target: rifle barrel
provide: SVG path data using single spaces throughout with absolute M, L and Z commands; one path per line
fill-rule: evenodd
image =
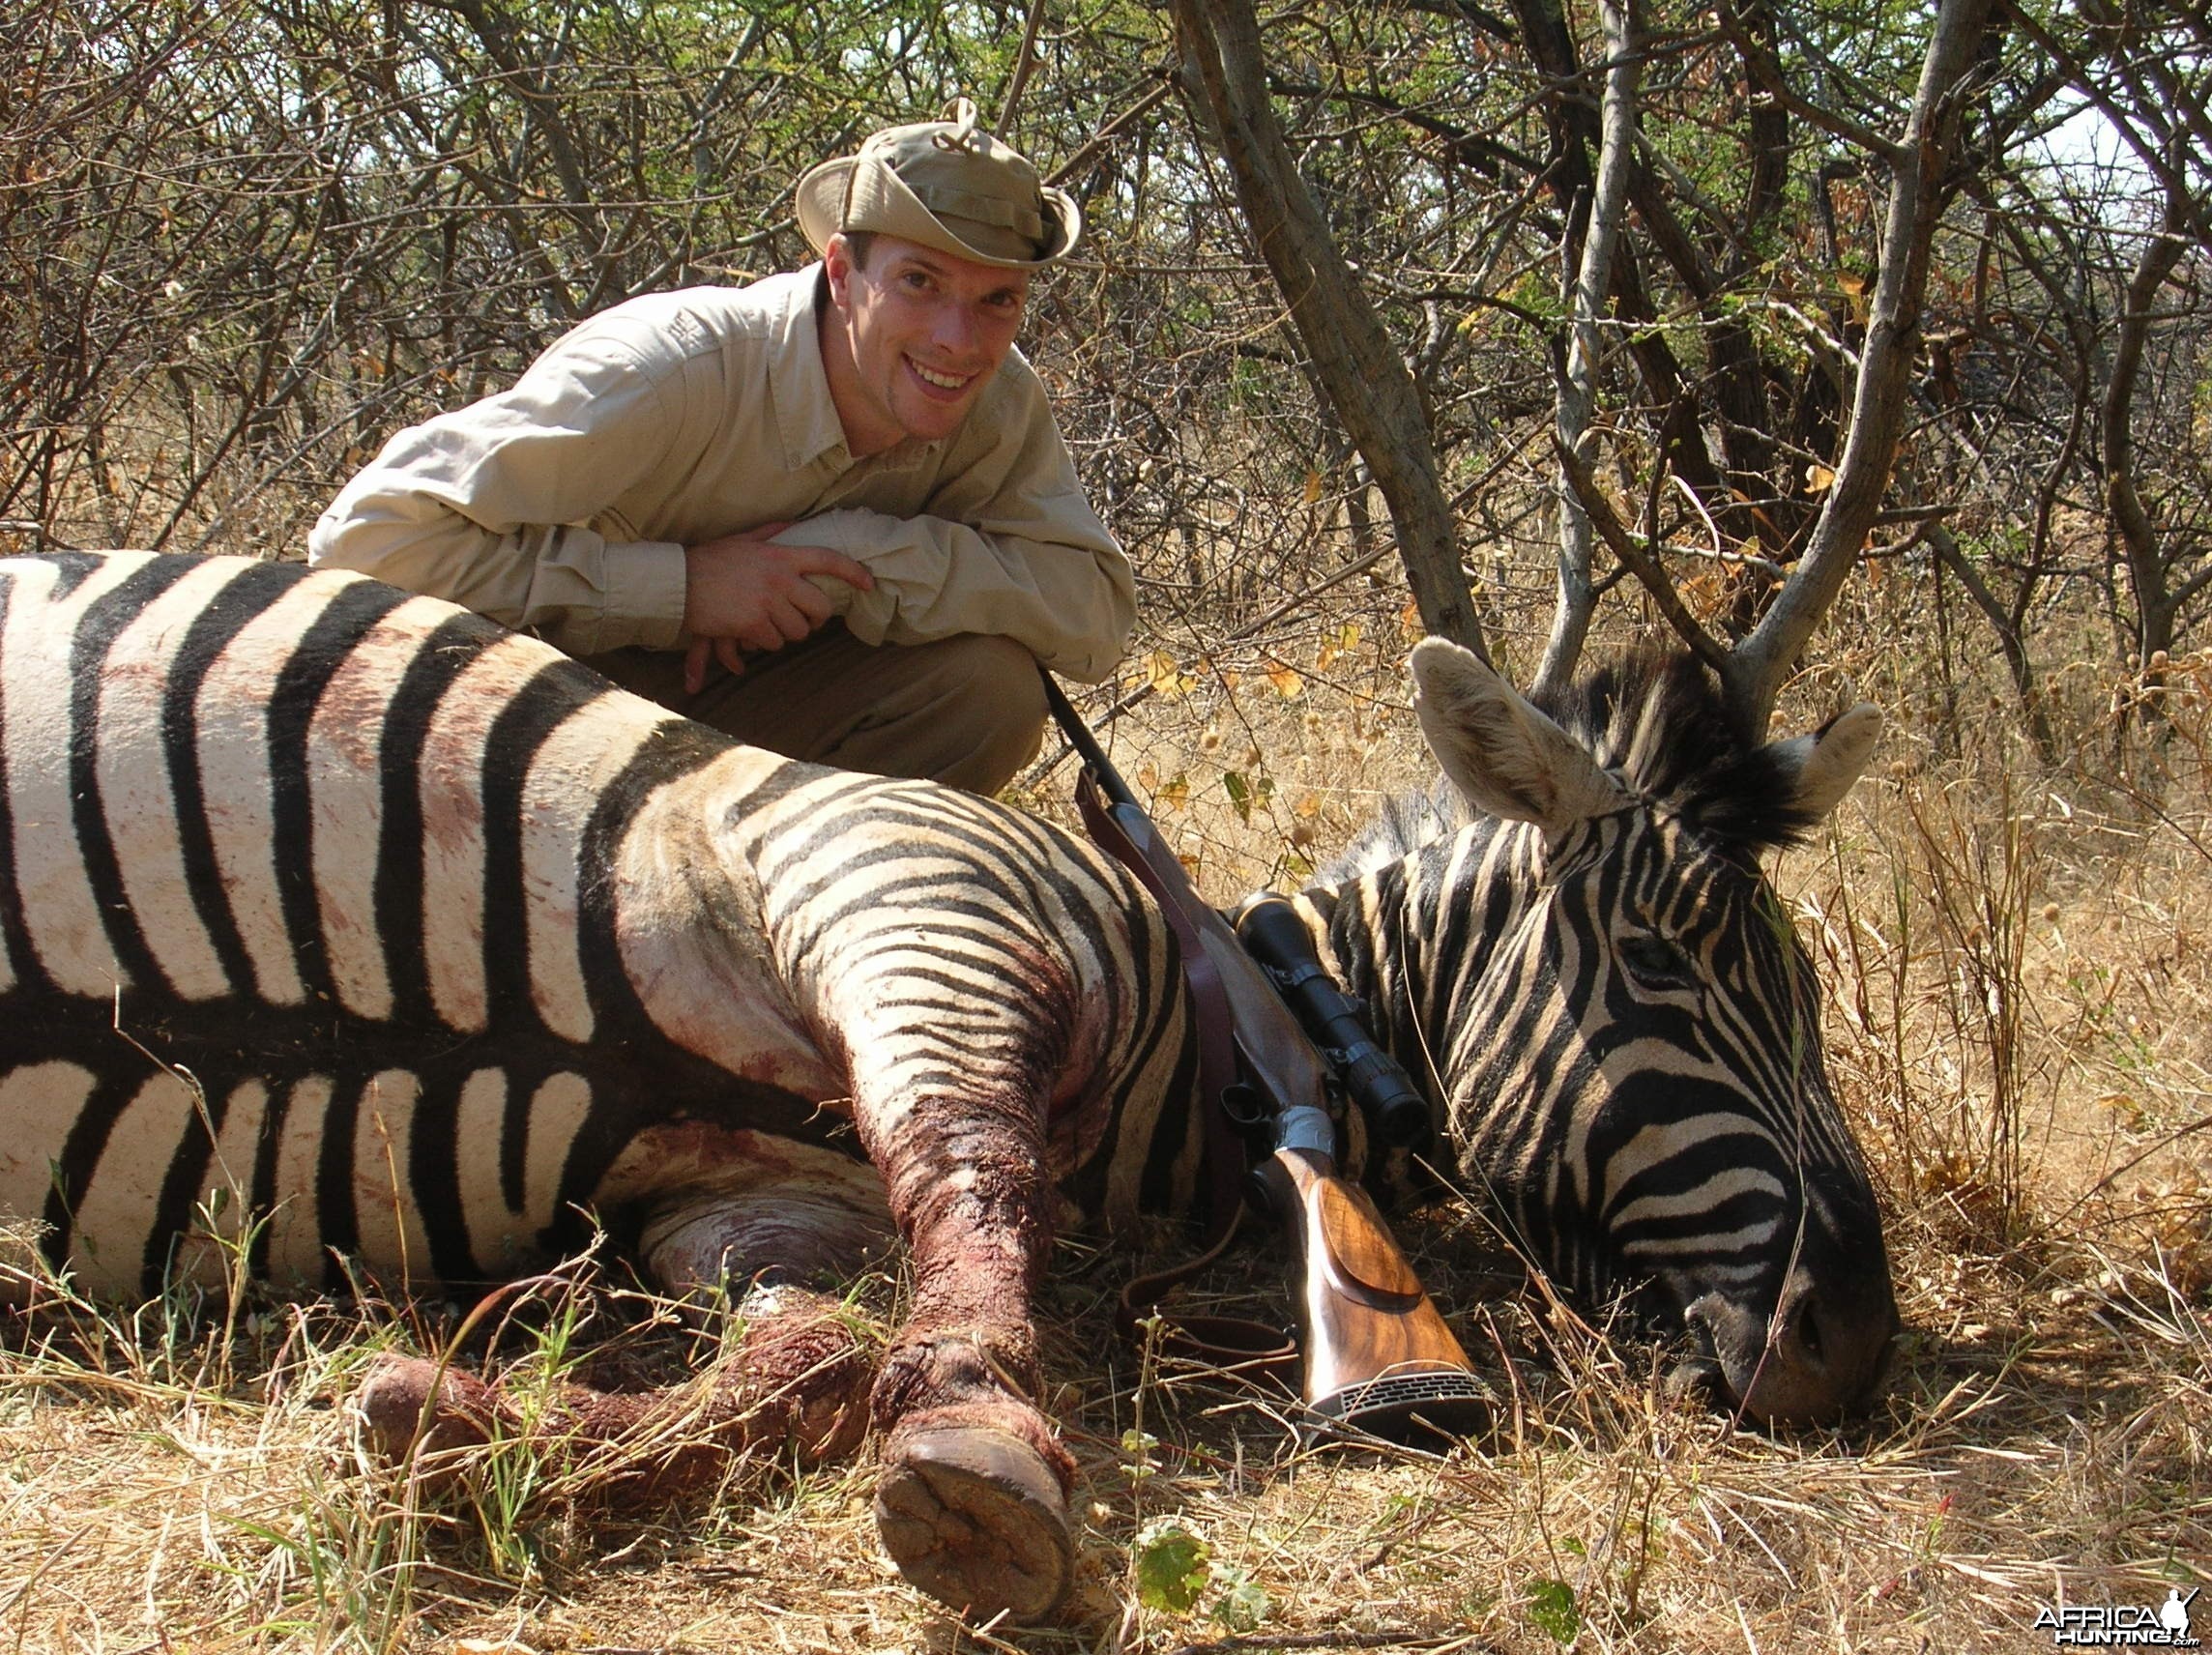
M 1039 671 L 1050 711 L 1071 747 L 1092 771 L 1110 801 L 1120 805 L 1138 805 L 1138 799 L 1108 758 L 1095 737 L 1060 686 L 1050 671 L 1040 666 Z

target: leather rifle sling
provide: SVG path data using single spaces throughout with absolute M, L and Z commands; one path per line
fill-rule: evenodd
M 1085 767 L 1075 788 L 1079 811 L 1093 841 L 1126 868 L 1152 896 L 1177 940 L 1198 1038 L 1198 1087 L 1203 1113 L 1205 1179 L 1209 1206 L 1208 1245 L 1199 1257 L 1171 1268 L 1132 1279 L 1120 1294 L 1116 1324 L 1123 1335 L 1142 1347 L 1146 1341 L 1143 1322 L 1172 1288 L 1217 1261 L 1234 1239 L 1244 1204 L 1245 1154 L 1225 1099 L 1238 1073 L 1232 1010 L 1217 969 L 1180 892 L 1171 891 L 1108 809 L 1091 769 Z M 1296 1391 L 1297 1345 L 1279 1327 L 1249 1319 L 1212 1316 L 1162 1317 L 1159 1348 L 1245 1378 L 1277 1378 Z

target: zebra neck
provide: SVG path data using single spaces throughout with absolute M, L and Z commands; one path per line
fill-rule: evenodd
M 1500 941 L 1513 932 L 1538 890 L 1537 836 L 1523 825 L 1483 821 L 1334 887 L 1319 888 L 1307 895 L 1309 911 L 1347 990 L 1364 1001 L 1378 1039 L 1441 1102 L 1437 1075 L 1454 1071 L 1449 1056 L 1468 1021 L 1468 1012 Z

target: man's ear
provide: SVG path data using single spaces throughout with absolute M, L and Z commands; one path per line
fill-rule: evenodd
M 823 255 L 826 276 L 832 304 L 841 309 L 849 308 L 849 283 L 853 266 L 850 247 L 842 231 L 832 234 L 826 243 Z

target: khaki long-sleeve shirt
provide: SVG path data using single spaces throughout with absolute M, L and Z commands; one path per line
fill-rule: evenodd
M 1126 559 L 1087 502 L 1033 369 L 1013 352 L 952 437 L 854 459 L 831 400 L 815 324 L 820 266 L 738 288 L 708 287 L 638 298 L 588 320 L 554 343 L 509 391 L 398 432 L 323 514 L 309 537 L 310 563 L 355 569 L 406 589 L 444 597 L 582 656 L 628 645 L 670 650 L 683 645 L 686 547 L 773 521 L 792 520 L 777 540 L 841 550 L 871 569 L 872 592 L 818 577 L 851 632 L 866 643 L 917 644 L 961 633 L 999 633 L 1022 643 L 1054 670 L 1087 682 L 1104 679 L 1123 654 L 1134 619 L 1134 580 Z

